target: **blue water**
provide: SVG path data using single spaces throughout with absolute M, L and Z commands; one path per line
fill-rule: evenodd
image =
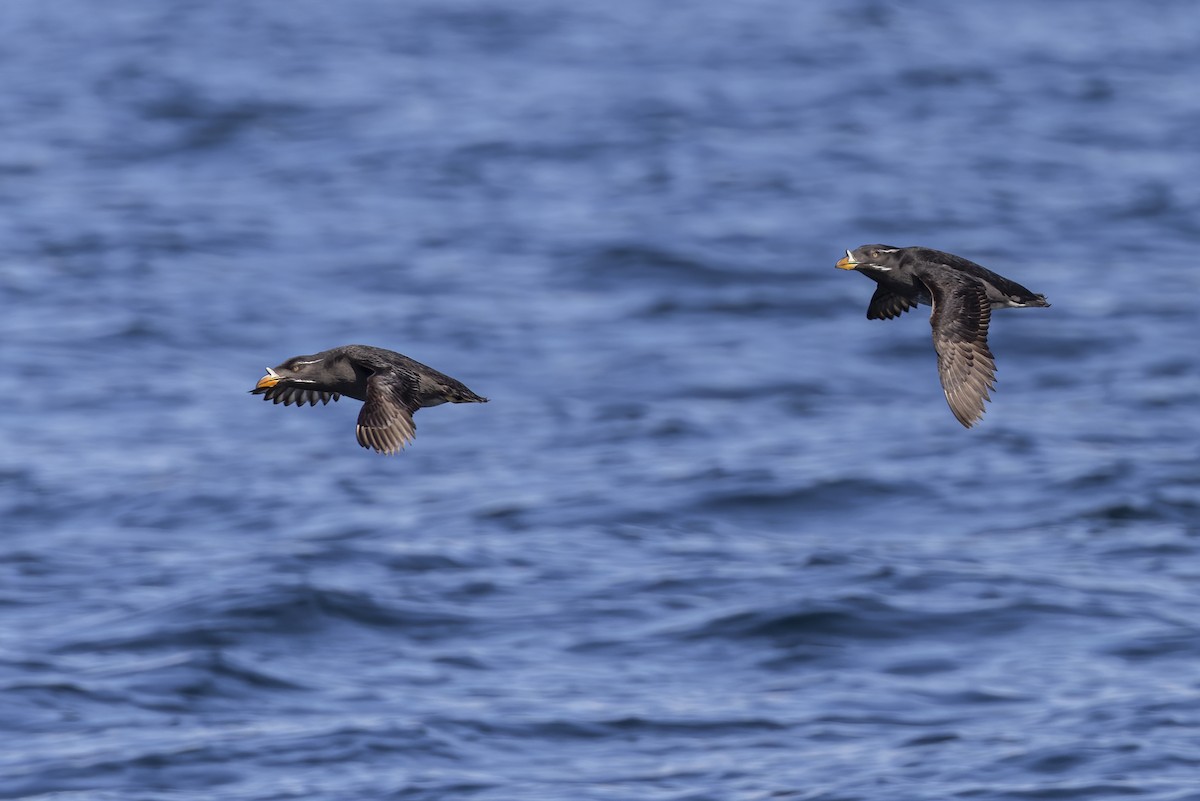
M 1200 799 L 1200 270 L 1200 26 L 1189 0 L 954 2 L 407 0 L 170 3 L 147 0 L 6 0 L 0 8 L 0 397 L 0 799 L 408 799 L 492 801 Z M 1048 296 L 1052 308 L 996 312 L 991 331 L 999 384 L 985 420 L 968 432 L 953 419 L 939 387 L 925 310 L 888 323 L 864 319 L 871 282 L 832 268 L 844 249 L 875 241 L 952 250 Z M 285 409 L 247 394 L 267 364 L 355 341 L 396 349 L 460 379 L 492 403 L 422 410 L 415 445 L 391 459 L 354 443 L 355 402 Z

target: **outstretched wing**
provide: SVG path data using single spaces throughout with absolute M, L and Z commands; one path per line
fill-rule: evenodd
M 395 371 L 384 373 L 377 372 L 367 379 L 366 399 L 358 417 L 356 432 L 357 441 L 363 448 L 372 448 L 377 452 L 389 455 L 403 449 L 415 436 L 413 414 L 419 407 L 414 398 L 414 388 L 408 375 Z
M 867 319 L 892 319 L 917 306 L 918 302 L 915 298 L 911 298 L 891 292 L 882 285 L 878 285 L 870 301 L 867 313 Z
M 258 388 L 251 390 L 251 394 L 262 395 L 264 400 L 269 400 L 276 404 L 284 403 L 285 407 L 294 403 L 298 406 L 302 406 L 308 403 L 316 406 L 318 401 L 324 404 L 341 399 L 340 393 L 308 389 L 289 384 L 277 384 L 270 387 Z
M 933 310 L 930 319 L 934 346 L 937 352 L 939 376 L 950 408 L 960 423 L 969 428 L 984 415 L 984 401 L 990 400 L 989 390 L 995 389 L 995 361 L 986 341 L 991 310 L 984 285 L 969 276 L 947 270 L 917 275 L 931 293 Z

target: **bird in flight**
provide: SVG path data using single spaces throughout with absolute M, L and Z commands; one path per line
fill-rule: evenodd
M 1051 306 L 1044 297 L 971 261 L 949 253 L 922 247 L 901 247 L 873 244 L 846 251 L 846 255 L 835 264 L 836 268 L 858 271 L 877 283 L 867 311 L 867 319 L 892 319 L 921 304 L 932 305 L 930 320 L 940 379 L 950 409 L 962 425 L 969 428 L 984 415 L 984 400 L 990 400 L 989 390 L 995 390 L 995 362 L 986 340 L 993 309 Z
M 344 395 L 364 402 L 356 425 L 356 436 L 360 446 L 390 455 L 402 449 L 415 437 L 414 414 L 418 409 L 447 403 L 485 403 L 489 399 L 477 395 L 460 382 L 397 352 L 365 345 L 346 345 L 310 355 L 294 357 L 267 371 L 250 392 L 278 404 L 325 404 Z

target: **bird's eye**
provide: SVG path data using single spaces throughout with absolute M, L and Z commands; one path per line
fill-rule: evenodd
M 876 259 L 880 256 L 880 251 L 876 249 L 872 249 L 868 254 L 871 259 Z

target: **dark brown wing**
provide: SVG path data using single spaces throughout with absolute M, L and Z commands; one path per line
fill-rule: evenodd
M 357 441 L 363 448 L 372 448 L 377 452 L 390 455 L 404 448 L 415 436 L 413 413 L 420 407 L 413 396 L 414 389 L 408 377 L 396 370 L 385 373 L 375 373 L 367 379 L 366 399 L 358 417 L 356 432 Z
M 984 400 L 990 400 L 989 390 L 995 389 L 995 362 L 986 341 L 991 310 L 984 285 L 969 276 L 948 270 L 922 271 L 918 277 L 931 291 L 933 310 L 930 318 L 934 345 L 938 355 L 939 376 L 950 408 L 960 423 L 969 428 L 984 415 Z
M 286 385 L 276 384 L 275 386 L 252 390 L 250 394 L 262 395 L 265 400 L 269 400 L 276 404 L 290 405 L 294 403 L 300 407 L 308 403 L 316 406 L 319 400 L 323 404 L 328 404 L 330 400 L 337 401 L 341 396 L 337 393 L 319 390 L 306 389 L 293 385 Z
M 918 302 L 915 298 L 911 298 L 891 292 L 882 285 L 878 285 L 870 301 L 867 313 L 867 319 L 892 319 L 917 306 Z

